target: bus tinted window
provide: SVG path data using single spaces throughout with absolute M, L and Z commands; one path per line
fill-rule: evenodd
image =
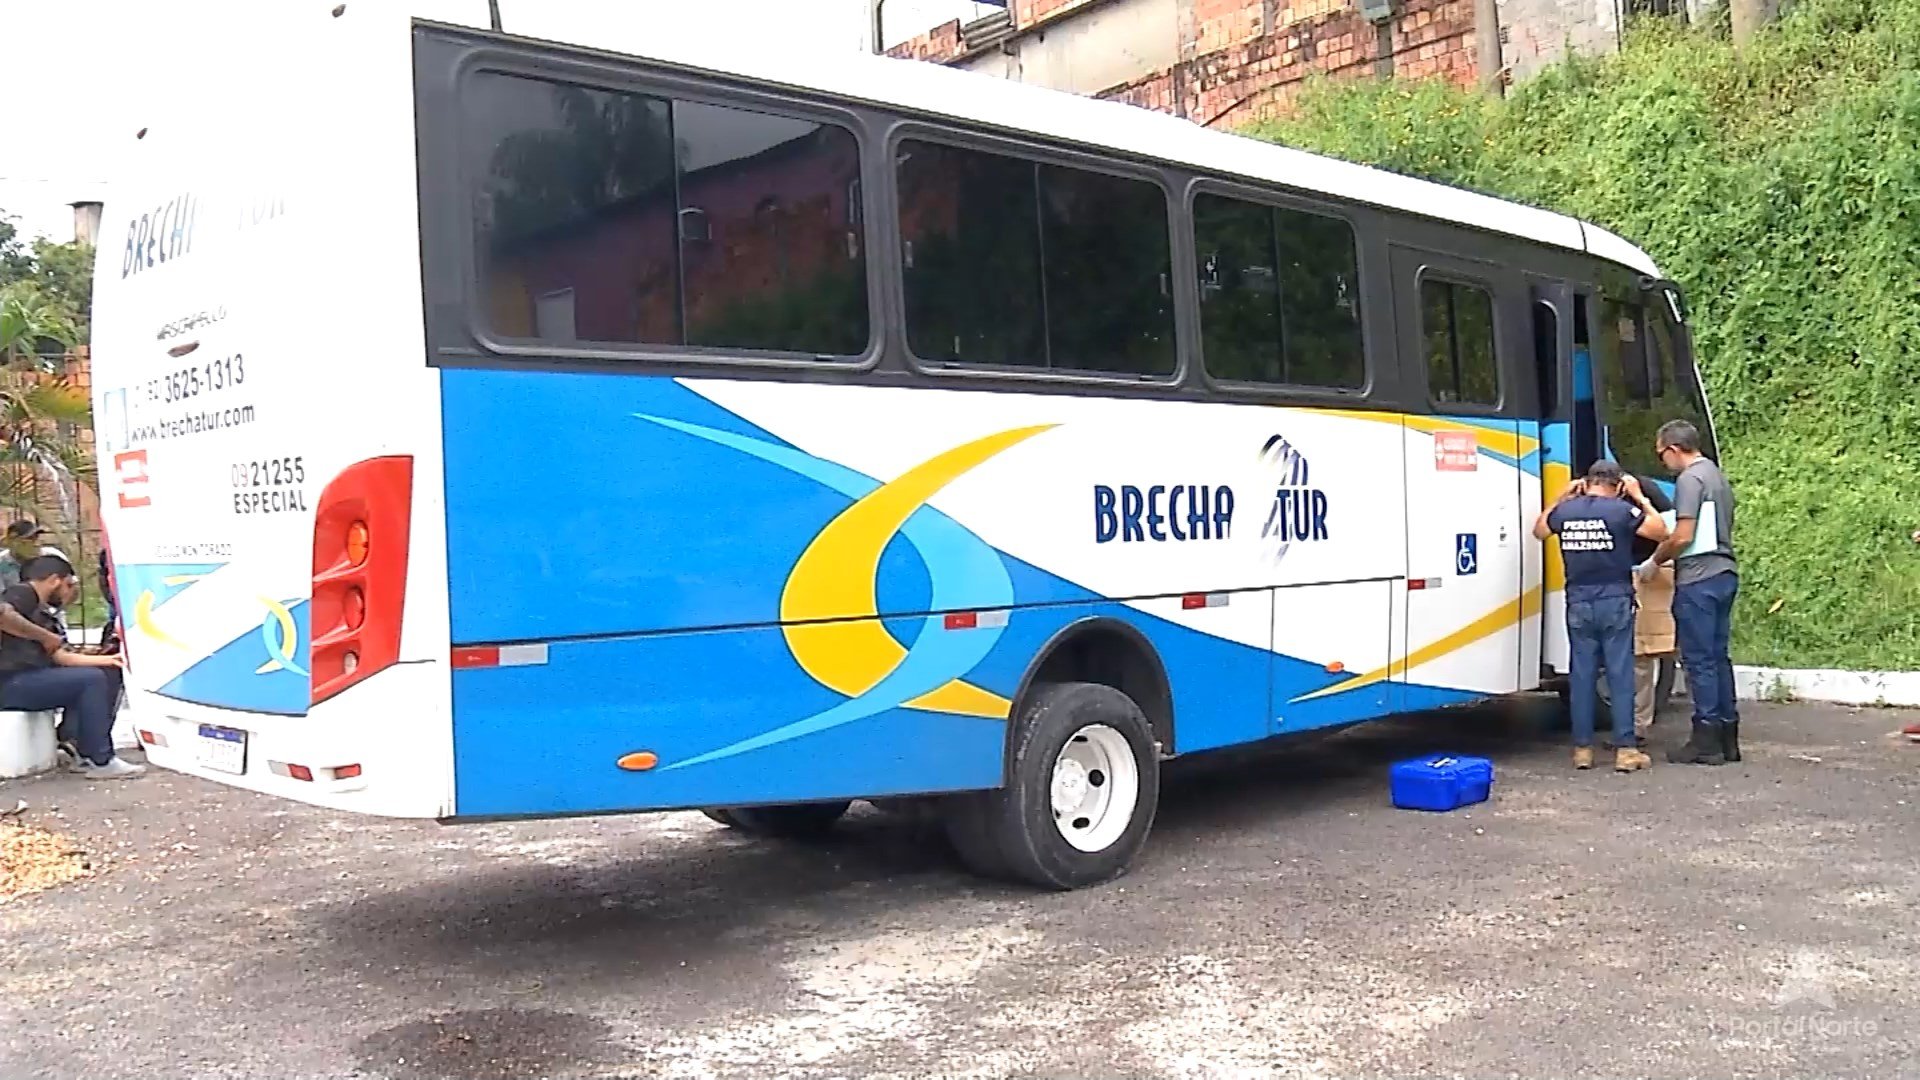
M 1691 358 L 1681 354 L 1678 336 L 1663 301 L 1654 298 L 1647 305 L 1608 299 L 1603 306 L 1599 371 L 1609 443 L 1616 460 L 1629 471 L 1657 477 L 1666 475 L 1652 449 L 1659 426 L 1671 419 L 1690 419 L 1704 434 L 1709 429 Z
M 551 344 L 624 343 L 849 356 L 865 351 L 869 336 L 856 139 L 846 128 L 781 116 L 485 73 L 475 77 L 467 101 L 472 174 L 480 186 L 475 226 L 481 292 L 489 326 L 499 335 Z
M 1163 191 L 1151 183 L 962 148 L 908 140 L 901 145 L 897 161 L 908 340 L 915 354 L 924 359 L 975 365 L 1000 365 L 1147 375 L 1169 375 L 1176 367 L 1167 207 Z
M 1365 383 L 1365 368 L 1359 305 L 1357 252 L 1351 225 L 1340 219 L 1210 195 L 1199 195 L 1194 202 L 1195 243 L 1201 278 L 1203 354 L 1208 372 L 1221 379 L 1354 389 Z
M 1424 277 L 1421 282 L 1422 322 L 1430 390 L 1433 401 L 1442 404 L 1498 405 L 1500 397 L 1492 295 L 1483 288 Z
M 984 365 L 1045 365 L 1045 337 L 1034 165 L 1017 159 L 931 144 L 904 143 L 897 158 L 907 335 L 913 352 L 919 357 Z

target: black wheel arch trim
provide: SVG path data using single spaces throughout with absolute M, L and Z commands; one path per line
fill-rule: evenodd
M 1011 744 L 1015 722 L 1038 682 L 1038 675 L 1059 650 L 1091 634 L 1109 632 L 1117 634 L 1139 649 L 1152 663 L 1151 677 L 1159 697 L 1157 702 L 1135 701 L 1147 718 L 1161 758 L 1173 757 L 1177 752 L 1175 739 L 1177 728 L 1169 678 L 1164 660 L 1145 633 L 1128 621 L 1112 616 L 1084 616 L 1066 624 L 1049 637 L 1025 668 L 1014 697 L 1008 719 L 1003 767 L 1003 783 L 1007 782 L 1006 771 L 1011 768 Z M 1165 711 L 1162 717 L 1155 717 L 1156 708 Z

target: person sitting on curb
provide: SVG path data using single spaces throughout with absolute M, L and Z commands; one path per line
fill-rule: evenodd
M 62 710 L 61 734 L 70 736 L 80 757 L 71 769 L 91 779 L 119 779 L 143 775 L 145 768 L 116 757 L 112 737 L 114 710 L 120 696 L 122 665 L 121 657 L 86 654 L 73 649 L 57 629 L 59 622 L 51 608 L 74 601 L 79 584 L 72 565 L 59 556 L 43 555 L 30 559 L 22 569 L 23 581 L 0 593 L 0 708 L 24 711 Z

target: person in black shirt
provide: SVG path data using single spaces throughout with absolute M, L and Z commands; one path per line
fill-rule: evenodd
M 1657 568 L 1653 574 L 1636 573 L 1635 694 L 1635 727 L 1641 742 L 1670 697 L 1678 667 L 1677 642 L 1672 607 L 1674 584 L 1671 568 Z M 1663 515 L 1675 509 L 1672 502 L 1650 477 L 1635 476 L 1652 509 Z M 1634 559 L 1640 567 L 1653 558 L 1658 542 L 1642 537 L 1635 537 Z
M 118 656 L 89 655 L 69 648 L 51 605 L 72 603 L 79 586 L 72 565 L 59 556 L 45 555 L 30 559 L 22 568 L 23 580 L 0 593 L 0 708 L 25 711 L 63 709 L 62 732 L 70 733 L 80 755 L 73 770 L 95 779 L 117 779 L 141 775 L 145 769 L 115 756 L 112 739 L 113 713 L 119 697 L 122 662 Z
M 1558 535 L 1566 571 L 1566 621 L 1570 646 L 1570 688 L 1575 768 L 1591 768 L 1599 671 L 1603 666 L 1608 679 L 1616 769 L 1625 772 L 1646 768 L 1651 760 L 1636 747 L 1633 718 L 1634 563 L 1632 544 L 1636 535 L 1660 541 L 1666 534 L 1666 524 L 1648 502 L 1637 481 L 1624 476 L 1616 463 L 1596 460 L 1584 480 L 1570 484 L 1554 506 L 1541 512 L 1532 530 L 1537 539 Z
M 1637 746 L 1645 747 L 1652 723 L 1669 702 L 1678 667 L 1676 635 L 1671 608 L 1674 586 L 1671 568 L 1660 568 L 1648 574 L 1643 566 L 1656 552 L 1658 541 L 1635 534 L 1632 547 L 1634 561 L 1640 569 L 1635 578 L 1635 634 L 1634 715 Z M 1673 503 L 1649 476 L 1633 474 L 1651 509 L 1663 515 L 1673 509 Z M 1605 678 L 1599 684 L 1602 704 L 1611 702 Z M 1614 749 L 1610 739 L 1606 748 Z

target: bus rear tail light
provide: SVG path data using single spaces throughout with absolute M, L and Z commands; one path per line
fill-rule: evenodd
M 312 703 L 317 704 L 399 661 L 411 515 L 412 458 L 397 456 L 364 460 L 349 467 L 327 484 L 317 504 L 314 529 L 311 646 Z

